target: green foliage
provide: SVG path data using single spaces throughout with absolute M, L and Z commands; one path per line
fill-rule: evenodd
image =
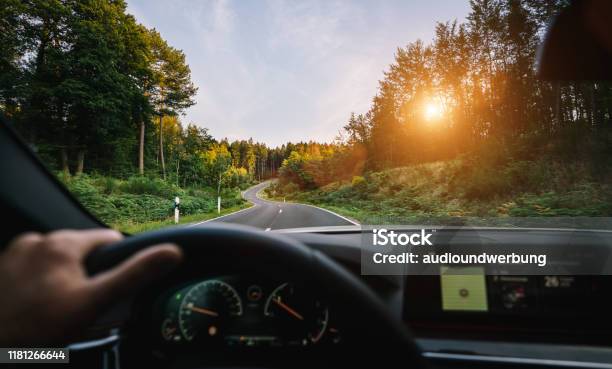
M 363 190 L 367 188 L 367 182 L 365 178 L 361 176 L 354 176 L 351 182 L 352 187 L 356 190 Z
M 164 220 L 157 220 L 137 223 L 128 221 L 113 225 L 114 227 L 129 234 L 133 234 L 142 232 L 149 231 L 171 226 L 175 226 L 174 219 L 166 219 Z M 229 207 L 223 208 L 220 214 L 216 212 L 203 213 L 181 216 L 179 223 L 185 225 L 210 219 L 215 217 L 225 215 L 248 207 L 252 204 L 246 203 Z
M 99 189 L 102 194 L 109 195 L 120 191 L 120 181 L 111 177 L 100 176 L 96 177 L 92 177 L 92 182 L 95 187 Z M 82 175 L 78 177 L 80 178 L 82 176 Z
M 303 189 L 312 188 L 314 184 L 312 175 L 305 169 L 305 164 L 308 159 L 305 155 L 303 155 L 296 151 L 290 153 L 288 158 L 284 160 L 280 172 L 281 180 L 284 182 L 291 182 Z
M 585 216 L 589 217 L 608 216 L 612 215 L 611 195 L 612 193 L 609 187 L 591 183 L 583 183 L 567 191 L 560 193 L 553 191 L 545 192 L 541 194 L 526 194 L 519 197 L 514 203 L 507 205 L 509 216 L 559 216 L 574 217 Z
M 238 168 L 231 166 L 224 172 L 224 181 L 229 188 L 233 188 L 237 187 L 238 188 L 245 189 L 252 183 L 251 178 L 246 168 Z
M 123 182 L 119 187 L 122 192 L 132 194 L 149 194 L 170 199 L 183 194 L 183 190 L 175 185 L 162 180 L 158 178 L 150 178 L 138 176 L 134 176 Z
M 477 155 L 454 160 L 410 166 L 369 173 L 364 177 L 356 176 L 349 182 L 334 182 L 314 190 L 300 190 L 294 182 L 274 187 L 275 197 L 286 196 L 291 200 L 322 206 L 355 218 L 365 223 L 428 222 L 451 224 L 459 219 L 521 217 L 607 217 L 612 215 L 612 188 L 608 183 L 598 181 L 596 177 L 590 175 L 584 164 L 556 162 L 545 159 L 530 161 L 505 162 L 496 160 L 483 162 Z
M 194 104 L 193 98 L 198 90 L 191 81 L 191 71 L 185 60 L 185 56 L 183 52 L 170 46 L 155 29 L 148 31 L 147 39 L 150 49 L 150 53 L 153 59 L 151 64 L 152 74 L 152 104 L 157 107 L 157 114 L 162 115 L 176 115 Z
M 93 214 L 103 221 L 106 221 L 115 217 L 119 214 L 118 210 L 108 196 L 102 191 L 94 185 L 94 181 L 85 175 L 72 178 L 68 178 L 64 177 L 64 183 L 74 196 Z
M 281 199 L 286 196 L 293 196 L 299 193 L 300 189 L 296 183 L 290 182 L 283 184 L 278 182 L 274 182 L 264 190 L 265 195 L 270 198 L 279 198 Z
M 280 187 L 280 189 L 279 193 L 281 194 L 288 195 L 293 194 L 299 191 L 299 187 L 294 183 L 288 183 Z
M 103 222 L 121 227 L 124 223 L 133 225 L 145 222 L 166 220 L 174 215 L 174 197 L 179 195 L 181 200 L 181 215 L 207 214 L 216 211 L 216 190 L 209 188 L 197 188 L 183 189 L 159 179 L 151 179 L 144 177 L 133 177 L 126 180 L 120 180 L 108 177 L 81 175 L 72 177 L 62 176 L 63 181 L 68 188 L 85 207 Z M 244 201 L 238 191 L 228 190 L 222 194 L 222 208 L 230 208 L 243 205 Z

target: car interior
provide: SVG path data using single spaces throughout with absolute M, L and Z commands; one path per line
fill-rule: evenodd
M 371 275 L 362 273 L 362 238 L 365 230 L 358 226 L 285 229 L 266 232 L 242 225 L 209 223 L 202 227 L 174 227 L 126 237 L 124 241 L 94 251 L 87 259 L 87 270 L 92 276 L 121 262 L 135 252 L 162 242 L 178 243 L 185 255 L 184 262 L 161 281 L 117 304 L 86 330 L 85 339 L 69 345 L 71 364 L 56 364 L 61 367 L 114 368 L 296 368 L 361 366 L 419 368 L 612 368 L 611 329 L 612 281 L 608 275 L 516 275 L 500 273 L 480 277 L 485 301 L 458 308 L 445 296 L 450 282 L 440 275 Z M 48 232 L 59 229 L 83 229 L 105 227 L 62 186 L 4 119 L 0 127 L 0 173 L 0 211 L 8 222 L 0 231 L 0 246 L 24 231 Z M 538 74 L 545 80 L 609 80 L 612 75 L 612 49 L 607 49 L 585 25 L 583 2 L 576 2 L 554 20 L 539 54 Z M 612 232 L 603 230 L 468 228 L 439 227 L 436 232 L 437 245 L 450 247 L 456 243 L 501 245 L 543 251 L 565 244 L 568 239 L 593 251 L 574 256 L 577 264 L 607 257 L 612 243 Z M 206 309 L 197 305 L 204 295 L 209 299 Z

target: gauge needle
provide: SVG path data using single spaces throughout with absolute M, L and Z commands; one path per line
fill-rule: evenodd
M 272 299 L 277 305 L 283 309 L 296 318 L 300 320 L 304 320 L 303 316 L 294 310 L 290 307 L 285 304 L 278 299 Z
M 202 308 L 194 306 L 191 306 L 190 305 L 189 310 L 197 312 L 203 314 L 215 317 L 217 317 L 220 315 L 216 312 L 205 308 Z

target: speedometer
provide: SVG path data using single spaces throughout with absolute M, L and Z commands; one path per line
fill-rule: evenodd
M 243 312 L 242 302 L 236 290 L 229 284 L 220 280 L 211 279 L 201 282 L 190 288 L 185 295 L 180 305 L 178 314 L 179 326 L 183 337 L 188 341 L 214 337 L 220 334 L 223 329 L 226 322 L 233 317 L 241 316 Z
M 292 284 L 284 283 L 276 288 L 270 295 L 266 302 L 264 309 L 264 315 L 269 318 L 272 318 L 277 324 L 288 343 L 306 345 L 310 343 L 317 343 L 323 336 L 327 329 L 329 318 L 329 313 L 327 305 L 321 301 L 307 294 L 302 291 L 298 291 Z

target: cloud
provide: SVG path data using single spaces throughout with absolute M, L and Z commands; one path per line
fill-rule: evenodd
M 270 18 L 270 26 L 268 44 L 271 48 L 290 47 L 302 56 L 307 58 L 309 62 L 315 62 L 331 54 L 336 49 L 342 46 L 343 39 L 340 27 L 342 20 L 348 18 L 350 8 L 344 3 L 331 1 L 327 2 L 301 2 L 278 0 L 269 0 L 267 4 Z
M 383 2 L 367 1 L 316 0 L 310 1 L 276 0 L 257 1 L 235 0 L 216 0 L 202 1 L 128 0 L 130 12 L 148 27 L 155 26 L 170 44 L 184 51 L 192 71 L 192 76 L 199 89 L 196 106 L 190 108 L 184 120 L 209 128 L 216 138 L 245 139 L 252 138 L 273 145 L 279 145 L 288 141 L 311 140 L 328 141 L 334 138 L 348 118 L 350 112 L 362 113 L 368 110 L 384 70 L 391 62 L 396 48 L 425 35 L 431 38 L 436 21 L 448 19 L 444 12 L 456 14 L 459 2 L 448 0 L 443 4 L 432 5 L 425 0 L 419 3 L 391 0 Z
M 235 16 L 230 0 L 215 0 L 211 1 L 181 2 L 185 5 L 180 8 L 181 15 L 188 23 L 193 32 L 190 42 L 197 42 L 203 47 L 219 51 L 224 50 L 228 51 L 231 44 L 231 37 L 235 27 Z

